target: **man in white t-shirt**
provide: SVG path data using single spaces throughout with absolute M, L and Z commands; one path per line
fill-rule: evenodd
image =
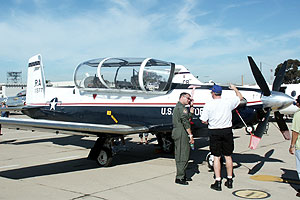
M 221 191 L 221 165 L 220 161 L 221 155 L 225 155 L 227 174 L 227 180 L 224 185 L 231 189 L 233 186 L 233 182 L 232 178 L 233 174 L 233 164 L 231 156 L 233 152 L 234 146 L 233 136 L 232 129 L 232 112 L 240 103 L 243 98 L 241 94 L 238 90 L 234 85 L 230 84 L 230 89 L 234 90 L 237 96 L 230 98 L 221 98 L 222 92 L 222 87 L 218 85 L 214 85 L 210 90 L 212 95 L 213 100 L 205 104 L 203 111 L 201 115 L 200 119 L 203 123 L 208 124 L 210 139 L 210 150 L 214 158 L 214 163 L 215 183 L 211 185 L 211 188 L 218 191 Z

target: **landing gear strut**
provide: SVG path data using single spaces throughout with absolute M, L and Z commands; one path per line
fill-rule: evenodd
M 113 137 L 99 137 L 95 143 L 94 147 L 91 150 L 88 157 L 89 159 L 96 160 L 100 167 L 107 167 L 111 165 L 113 156 L 112 149 L 111 145 L 113 140 Z

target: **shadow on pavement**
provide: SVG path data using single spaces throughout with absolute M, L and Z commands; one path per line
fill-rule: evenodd
M 45 164 L 3 171 L 0 172 L 0 176 L 12 179 L 23 179 L 42 176 L 80 171 L 98 168 L 102 170 L 95 161 L 84 158 Z M 122 165 L 146 161 L 161 158 L 174 159 L 174 155 L 161 152 L 155 144 L 151 143 L 147 145 L 137 145 L 137 143 L 132 141 L 129 136 L 126 140 L 127 151 L 120 151 L 113 157 L 112 167 Z M 282 162 L 284 161 L 274 158 L 270 158 L 274 151 L 273 148 L 263 156 L 252 154 L 242 153 L 244 154 L 234 153 L 233 156 L 233 161 L 237 164 L 236 168 L 240 167 L 244 163 L 258 163 L 251 169 L 249 169 L 249 174 L 254 174 L 260 170 L 266 162 Z M 209 151 L 200 149 L 208 146 L 209 142 L 207 138 L 195 139 L 195 150 L 191 151 L 190 161 L 188 168 L 188 176 L 191 177 L 195 174 L 200 172 L 198 168 L 199 164 L 206 162 L 206 156 Z M 44 142 L 52 142 L 59 145 L 74 145 L 90 149 L 93 145 L 95 141 L 87 140 L 79 136 L 68 136 L 64 137 L 45 139 L 31 140 L 22 142 L 12 141 L 12 144 L 16 145 L 37 143 Z

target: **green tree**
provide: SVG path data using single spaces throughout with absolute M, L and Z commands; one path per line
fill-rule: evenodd
M 288 60 L 287 61 L 287 65 L 286 72 L 284 78 L 283 83 L 287 84 L 291 84 L 300 83 L 300 70 L 298 69 L 300 66 L 300 61 L 296 59 L 297 60 L 290 59 Z M 278 70 L 282 67 L 283 63 L 280 63 L 275 70 L 274 76 L 275 75 L 276 77 Z

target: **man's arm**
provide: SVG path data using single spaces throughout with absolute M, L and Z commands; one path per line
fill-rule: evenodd
M 291 144 L 289 150 L 290 153 L 293 154 L 295 153 L 295 145 L 298 138 L 299 133 L 295 132 L 297 131 L 292 131 L 292 135 Z
M 236 87 L 236 86 L 232 84 L 231 83 L 229 88 L 235 91 L 236 95 L 237 96 L 238 96 L 240 100 L 243 100 L 243 96 L 242 95 Z

